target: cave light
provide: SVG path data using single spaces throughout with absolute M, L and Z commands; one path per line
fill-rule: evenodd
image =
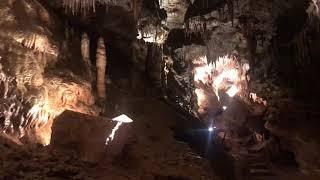
M 208 93 L 214 92 L 214 94 L 219 102 L 220 100 L 219 92 L 222 91 L 226 93 L 229 97 L 233 97 L 238 94 L 242 95 L 246 89 L 247 83 L 246 72 L 250 69 L 249 64 L 245 63 L 240 63 L 236 57 L 230 55 L 226 55 L 216 59 L 213 63 L 208 63 L 207 56 L 201 56 L 193 60 L 194 72 L 194 80 L 196 84 L 195 93 L 196 94 L 199 108 L 198 111 L 201 114 L 202 109 L 206 109 L 207 99 Z M 225 111 L 227 107 L 223 108 Z
M 214 68 L 214 67 L 213 63 L 211 63 L 207 64 L 207 57 L 205 56 L 201 57 L 200 57 L 197 62 L 199 62 L 198 66 L 194 68 L 195 73 L 194 74 L 194 80 L 198 82 L 200 81 L 204 83 L 208 82 L 209 80 L 208 78 L 210 77 Z
M 226 92 L 229 96 L 230 97 L 234 97 L 239 91 L 239 89 L 234 85 Z
M 114 121 L 126 123 L 130 123 L 134 121 L 133 120 L 124 114 L 121 115 L 112 119 Z
M 223 106 L 222 108 L 224 111 L 227 110 L 227 106 Z
M 121 115 L 116 117 L 112 119 L 112 121 L 116 121 L 117 123 L 115 127 L 113 128 L 111 133 L 107 138 L 105 144 L 108 145 L 112 140 L 113 142 L 114 137 L 116 133 L 123 123 L 130 123 L 134 121 L 126 115 L 124 114 Z
M 215 64 L 211 63 L 207 64 L 207 58 L 208 57 L 204 56 L 203 57 L 199 57 L 197 65 L 194 69 L 194 80 L 197 82 L 201 82 L 205 84 L 212 84 L 213 88 L 218 99 L 220 99 L 219 97 L 218 90 L 221 89 L 225 89 L 226 86 L 231 83 L 233 85 L 232 86 L 226 93 L 231 97 L 235 96 L 240 90 L 234 85 L 241 81 L 241 73 L 237 67 L 238 64 L 231 58 L 228 57 L 230 56 L 219 57 L 216 63 Z M 214 82 L 209 82 L 212 81 Z
M 213 132 L 217 127 L 215 126 L 210 126 L 208 129 L 209 132 Z

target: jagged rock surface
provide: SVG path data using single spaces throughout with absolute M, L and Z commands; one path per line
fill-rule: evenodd
M 91 108 L 87 107 L 95 102 L 91 90 L 91 86 L 83 77 L 77 75 L 71 70 L 66 70 L 65 62 L 70 60 L 61 56 L 61 52 L 65 51 L 68 46 L 63 46 L 63 32 L 55 16 L 53 15 L 37 1 L 33 0 L 29 1 L 14 1 L 6 0 L 0 2 L 0 11 L 3 15 L 0 20 L 1 26 L 0 58 L 2 79 L 1 79 L 9 89 L 3 88 L 1 90 L 4 95 L 3 99 L 5 102 L 1 104 L 1 108 L 6 109 L 10 107 L 10 111 L 14 113 L 14 117 L 4 114 L 0 115 L 7 117 L 5 122 L 1 122 L 1 128 L 6 132 L 17 134 L 21 137 L 27 134 L 36 139 L 42 143 L 47 144 L 50 138 L 50 125 L 53 118 L 66 109 L 72 109 L 90 113 Z M 49 127 L 44 127 L 44 131 L 39 130 L 38 127 L 46 126 L 47 124 Z M 61 66 L 60 71 L 53 70 L 57 66 Z M 79 61 L 74 64 L 80 64 L 78 71 L 83 67 Z

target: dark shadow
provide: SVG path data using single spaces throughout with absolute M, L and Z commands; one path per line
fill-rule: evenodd
M 215 173 L 219 176 L 224 180 L 235 180 L 234 167 L 234 161 L 232 157 L 226 152 L 225 148 L 220 139 L 214 139 L 214 134 L 208 131 L 208 127 L 199 121 L 195 119 L 189 119 L 187 124 L 184 121 L 184 127 L 178 121 L 179 126 L 174 127 L 175 135 L 175 139 L 188 143 L 193 150 L 201 156 L 209 160 Z

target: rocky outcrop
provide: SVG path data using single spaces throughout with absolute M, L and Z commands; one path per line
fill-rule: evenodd
M 17 1 L 6 0 L 0 2 L 1 23 L 0 44 L 1 83 L 2 103 L 0 104 L 2 111 L 0 116 L 6 120 L 1 121 L 1 127 L 3 132 L 14 134 L 21 137 L 28 135 L 29 141 L 47 144 L 50 139 L 50 125 L 54 117 L 61 113 L 66 109 L 71 109 L 83 112 L 92 113 L 90 106 L 94 104 L 94 99 L 91 90 L 91 84 L 87 82 L 84 78 L 72 72 L 75 68 L 71 68 L 63 67 L 64 62 L 77 60 L 67 59 L 74 54 L 70 53 L 66 56 L 64 53 L 70 48 L 64 38 L 62 29 L 59 22 L 54 14 L 35 0 L 25 1 L 27 0 Z M 80 61 L 74 64 L 80 64 L 78 70 L 84 67 L 84 63 Z M 62 68 L 59 70 L 53 69 L 58 65 Z
M 299 165 L 301 170 L 305 173 L 317 174 L 320 166 L 319 162 L 320 158 L 318 154 L 320 148 L 319 143 L 320 143 L 319 139 L 317 135 L 318 131 L 317 128 L 319 124 L 318 121 L 319 116 L 316 112 L 316 110 L 309 106 L 298 104 L 291 100 L 287 101 L 279 101 L 277 104 L 279 108 L 271 110 L 274 112 L 270 116 L 266 124 L 266 128 L 272 133 L 280 138 L 281 148 L 288 151 L 292 151 L 295 155 L 295 158 Z
M 175 31 L 171 30 L 165 45 L 165 53 L 172 64 L 168 73 L 168 90 L 171 94 L 171 98 L 186 109 L 191 108 L 195 112 L 199 108 L 202 112 L 210 107 L 228 106 L 228 110 L 222 116 L 217 118 L 221 127 L 237 131 L 244 127 L 248 130 L 255 133 L 265 133 L 268 131 L 263 126 L 266 121 L 266 127 L 272 136 L 279 138 L 284 152 L 293 152 L 300 168 L 313 173 L 318 170 L 318 155 L 312 152 L 318 152 L 318 141 L 312 127 L 316 127 L 317 112 L 319 111 L 313 98 L 319 96 L 318 91 L 319 87 L 316 78 L 319 65 L 315 60 L 319 55 L 316 51 L 319 39 L 317 34 L 318 20 L 316 11 L 318 2 L 314 1 L 244 1 L 228 2 L 211 1 L 205 8 L 200 4 L 204 1 L 193 1 L 185 16 L 185 28 L 179 31 L 181 36 Z M 196 104 L 197 100 L 189 101 L 197 95 L 193 93 L 197 85 L 192 79 L 192 67 L 188 58 L 192 54 L 196 54 L 193 59 L 206 56 L 209 63 L 227 55 L 235 55 L 239 63 L 250 68 L 246 76 L 249 83 L 240 98 L 231 99 L 227 97 L 227 101 L 221 100 L 219 104 L 211 102 L 217 102 L 215 92 L 202 89 L 201 96 L 198 100 L 208 100 L 202 107 Z M 253 95 L 255 100 L 251 101 L 249 97 Z M 206 49 L 207 53 L 196 49 Z M 189 50 L 194 49 L 196 53 Z M 199 43 L 202 39 L 203 44 Z
M 50 145 L 54 150 L 59 151 L 76 151 L 78 155 L 82 160 L 90 162 L 97 162 L 103 158 L 106 154 L 106 143 L 108 136 L 112 133 L 112 129 L 116 126 L 116 122 L 114 122 L 110 119 L 96 117 L 74 112 L 70 111 L 65 111 L 59 116 L 55 119 L 52 128 L 52 136 Z
M 257 32 L 263 32 L 265 38 L 262 39 L 260 35 L 254 34 L 251 42 L 255 58 L 251 59 L 252 69 L 250 72 L 251 81 L 250 86 L 251 91 L 266 99 L 268 104 L 266 114 L 264 118 L 266 122 L 265 126 L 271 133 L 279 138 L 281 150 L 294 153 L 295 159 L 298 163 L 301 170 L 306 173 L 313 174 L 317 174 L 319 167 L 319 157 L 315 152 L 319 152 L 319 142 L 316 133 L 317 122 L 319 109 L 314 99 L 318 97 L 318 83 L 314 83 L 319 66 L 316 62 L 318 55 L 313 49 L 319 43 L 319 36 L 312 36 L 318 33 L 317 27 L 319 22 L 313 17 L 308 17 L 307 12 L 308 2 L 298 1 L 287 2 L 279 1 L 273 3 L 274 9 L 270 10 L 263 8 L 271 5 L 267 3 L 263 6 L 258 7 L 257 4 L 252 6 L 254 11 L 260 11 L 255 18 L 259 22 L 247 30 Z
M 170 29 L 180 28 L 183 27 L 184 23 L 184 18 L 189 5 L 189 2 L 186 0 L 161 0 L 160 3 L 160 8 L 164 8 L 162 9 L 166 10 L 167 16 L 165 23 L 166 26 Z

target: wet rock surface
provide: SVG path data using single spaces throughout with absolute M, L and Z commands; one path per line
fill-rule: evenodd
M 94 105 L 94 99 L 88 79 L 83 77 L 84 64 L 77 60 L 73 61 L 70 57 L 77 57 L 71 52 L 66 55 L 66 51 L 72 51 L 72 41 L 68 42 L 63 34 L 63 30 L 57 16 L 36 0 L 24 1 L 14 1 L 6 0 L 0 2 L 0 11 L 2 14 L 0 21 L 2 30 L 0 36 L 1 41 L 0 46 L 1 81 L 5 85 L 0 89 L 3 103 L 0 106 L 3 112 L 11 112 L 1 114 L 1 128 L 3 132 L 9 133 L 15 136 L 24 137 L 28 141 L 32 142 L 36 141 L 44 144 L 48 143 L 50 136 L 50 125 L 54 117 L 66 109 L 81 109 L 80 111 L 92 114 L 95 110 L 88 106 Z M 76 69 L 67 65 L 70 64 L 78 65 Z M 47 126 L 40 130 L 36 127 Z M 59 70 L 55 69 L 59 66 Z

